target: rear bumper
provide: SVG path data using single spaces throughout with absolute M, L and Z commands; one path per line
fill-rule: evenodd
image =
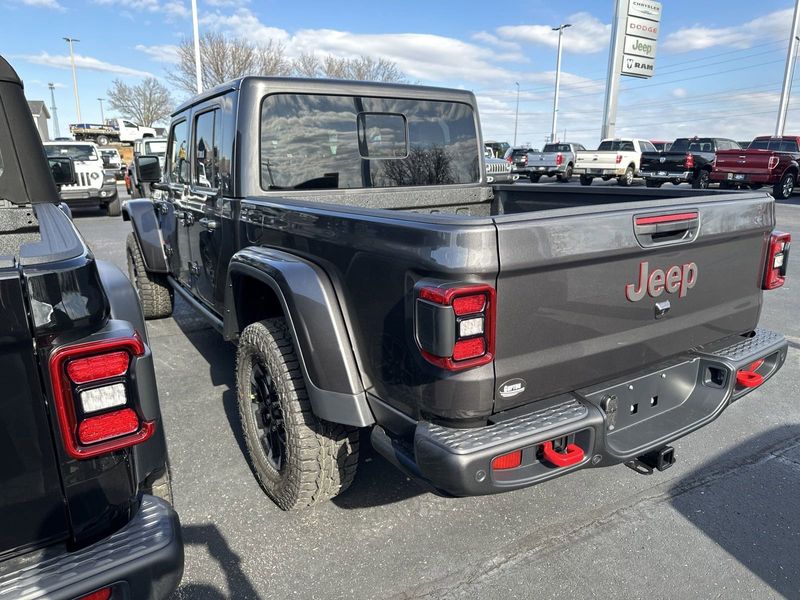
M 123 598 L 127 600 L 163 599 L 168 597 L 177 587 L 182 577 L 184 557 L 179 520 L 173 509 L 163 500 L 145 495 L 142 499 L 139 511 L 125 527 L 101 541 L 75 552 L 61 552 L 54 555 L 45 554 L 43 560 L 36 562 L 26 561 L 23 568 L 0 575 L 0 600 L 33 600 L 37 599 L 70 600 L 108 586 L 114 585 L 113 598 Z
M 627 167 L 623 168 L 598 168 L 576 167 L 573 172 L 577 175 L 600 176 L 623 176 Z
M 737 336 L 693 351 L 646 371 L 498 414 L 489 426 L 472 429 L 454 429 L 426 422 L 417 423 L 412 443 L 391 439 L 381 427 L 374 427 L 372 439 L 376 449 L 399 467 L 446 494 L 460 496 L 491 494 L 529 486 L 587 467 L 607 466 L 630 461 L 652 450 L 656 450 L 712 421 L 730 405 L 753 389 L 737 382 L 737 373 L 764 358 L 757 372 L 764 382 L 770 378 L 785 362 L 788 345 L 783 335 L 758 329 L 751 337 Z M 551 441 L 558 447 L 575 443 L 583 454 L 572 464 L 557 467 L 544 457 L 542 445 Z M 521 450 L 521 464 L 514 468 L 498 470 L 491 467 L 494 457 Z
M 117 195 L 116 183 L 110 183 L 99 188 L 88 188 L 74 189 L 62 188 L 61 193 L 61 199 L 71 207 L 92 206 L 98 206 L 112 201 Z
M 487 183 L 493 183 L 497 184 L 504 183 L 513 183 L 519 179 L 519 174 L 514 172 L 504 172 L 502 173 L 487 173 L 486 177 Z
M 709 180 L 713 182 L 748 183 L 768 184 L 771 185 L 779 181 L 772 173 L 764 172 L 732 172 L 721 170 L 715 170 L 710 173 Z
M 675 172 L 651 171 L 647 171 L 640 171 L 640 176 L 646 179 L 666 181 L 680 180 L 685 182 L 693 180 L 693 171 Z

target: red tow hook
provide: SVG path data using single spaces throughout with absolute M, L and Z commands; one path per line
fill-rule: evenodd
M 746 368 L 739 370 L 736 375 L 736 381 L 738 385 L 747 388 L 754 388 L 764 384 L 764 378 L 761 374 L 757 373 L 757 369 L 763 365 L 764 361 L 763 358 L 753 363 Z
M 568 467 L 580 463 L 584 458 L 584 453 L 582 449 L 575 444 L 568 444 L 564 453 L 558 452 L 554 449 L 552 440 L 543 443 L 542 447 L 545 460 L 557 467 Z

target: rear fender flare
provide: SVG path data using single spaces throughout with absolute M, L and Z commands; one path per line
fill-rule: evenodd
M 164 250 L 163 239 L 158 219 L 155 212 L 155 207 L 152 201 L 148 199 L 134 199 L 123 202 L 122 209 L 123 219 L 132 223 L 134 232 L 142 252 L 146 270 L 150 272 L 163 273 L 169 273 L 168 263 Z
M 332 422 L 361 427 L 372 425 L 375 421 L 369 407 L 343 314 L 333 287 L 326 273 L 317 265 L 299 257 L 279 250 L 257 247 L 249 247 L 237 252 L 229 263 L 225 294 L 225 308 L 223 331 L 225 339 L 234 340 L 248 323 L 243 311 L 243 299 L 238 292 L 246 279 L 253 279 L 269 287 L 277 298 L 291 331 L 299 357 L 313 411 L 316 416 Z

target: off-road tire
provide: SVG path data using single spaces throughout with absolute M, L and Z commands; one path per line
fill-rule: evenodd
M 579 182 L 580 180 L 580 185 L 585 186 L 590 186 L 593 178 L 589 176 L 584 175 L 580 175 Z
M 773 196 L 777 199 L 788 199 L 793 193 L 796 182 L 796 174 L 793 172 L 786 172 L 781 178 L 773 187 Z
M 128 275 L 137 292 L 145 319 L 156 319 L 171 316 L 173 308 L 173 293 L 171 288 L 163 275 L 156 273 L 151 273 L 146 270 L 142 253 L 134 234 L 129 233 L 126 242 L 126 250 L 128 269 Z
M 121 200 L 117 194 L 113 200 L 106 205 L 106 212 L 109 217 L 115 217 L 120 216 L 121 212 Z
M 265 493 L 283 510 L 293 510 L 311 506 L 331 499 L 347 489 L 355 477 L 358 460 L 359 429 L 329 422 L 316 417 L 312 411 L 300 365 L 285 318 L 273 318 L 248 325 L 240 335 L 237 351 L 236 372 L 237 393 L 241 422 L 253 469 Z M 270 459 L 261 440 L 254 405 L 256 398 L 251 381 L 256 365 L 271 378 L 272 401 L 279 411 L 285 436 L 284 453 L 279 471 Z

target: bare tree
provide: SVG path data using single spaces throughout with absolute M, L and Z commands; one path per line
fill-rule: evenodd
M 344 58 L 327 55 L 319 64 L 318 70 L 324 77 L 340 79 L 402 83 L 408 81 L 395 62 L 382 58 L 377 59 L 369 56 L 361 56 L 357 58 Z M 300 72 L 297 61 L 295 61 L 295 70 Z
M 112 83 L 112 87 L 106 92 L 110 106 L 122 116 L 132 120 L 143 126 L 150 127 L 155 123 L 163 120 L 169 115 L 174 105 L 171 95 L 168 89 L 155 78 L 145 78 L 139 85 L 128 85 L 116 78 Z
M 249 75 L 290 75 L 292 66 L 286 57 L 283 44 L 271 40 L 266 44 L 255 44 L 244 38 L 227 37 L 219 33 L 209 31 L 202 35 L 200 41 L 201 73 L 204 90 L 210 88 L 230 80 Z M 169 72 L 168 80 L 177 87 L 191 94 L 196 93 L 196 78 L 194 48 L 192 40 L 184 40 L 178 47 L 179 61 L 175 69 Z
M 312 52 L 310 53 L 301 53 L 299 57 L 294 60 L 293 67 L 294 74 L 301 77 L 316 78 L 320 76 L 322 64 L 318 56 Z

